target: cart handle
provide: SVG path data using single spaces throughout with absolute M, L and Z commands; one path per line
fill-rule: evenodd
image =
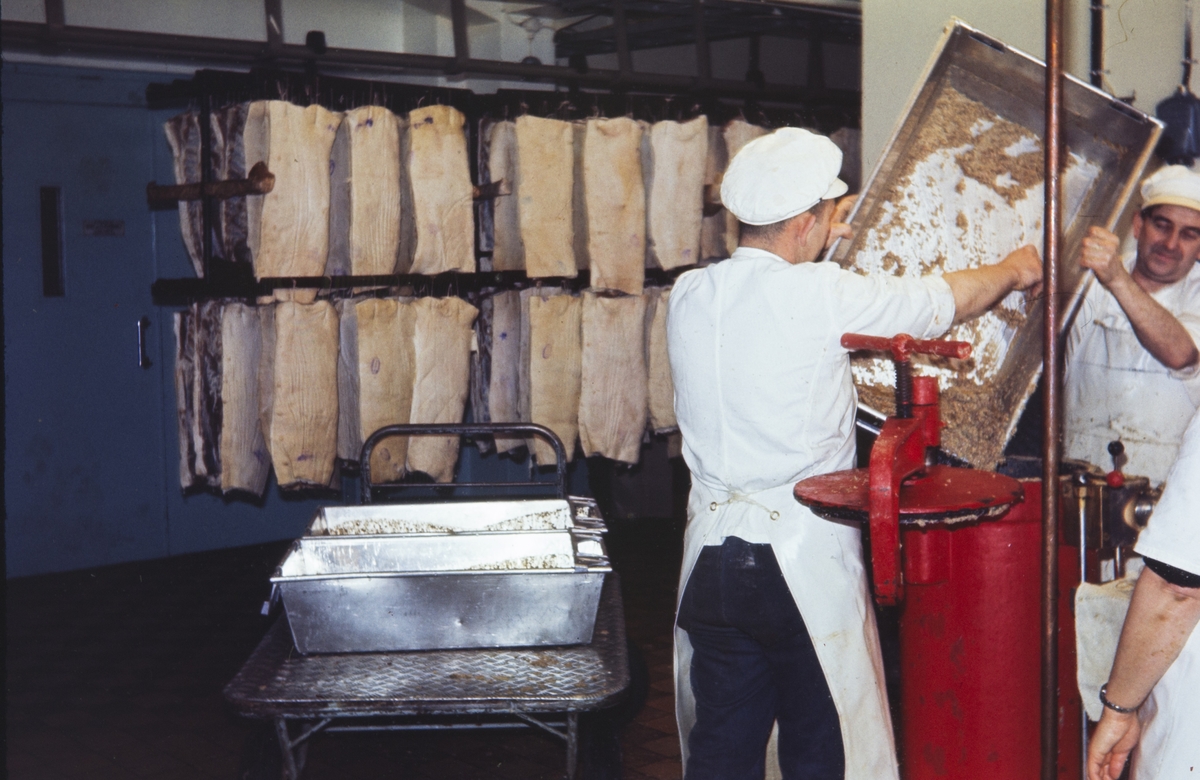
M 373 432 L 364 442 L 360 454 L 360 470 L 362 481 L 362 503 L 372 504 L 370 470 L 370 457 L 375 446 L 385 437 L 399 435 L 534 434 L 548 440 L 556 454 L 556 489 L 558 499 L 566 498 L 566 451 L 561 439 L 549 428 L 535 423 L 455 423 L 451 424 L 395 424 L 382 427 Z M 527 482 L 508 483 L 457 483 L 461 487 L 508 485 L 515 486 L 543 486 L 547 483 Z

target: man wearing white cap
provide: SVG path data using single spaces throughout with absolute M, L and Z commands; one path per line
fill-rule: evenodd
M 1132 230 L 1137 249 L 1122 257 L 1117 236 L 1101 227 L 1092 227 L 1082 243 L 1080 265 L 1093 271 L 1095 281 L 1082 302 L 1068 341 L 1065 383 L 1065 455 L 1108 468 L 1112 461 L 1106 446 L 1116 439 L 1124 444 L 1126 471 L 1161 483 L 1176 456 L 1183 431 L 1200 401 L 1200 275 L 1196 262 L 1200 252 L 1200 176 L 1183 166 L 1166 166 L 1142 183 L 1142 210 L 1133 217 Z
M 676 632 L 676 702 L 687 780 L 763 778 L 766 761 L 777 761 L 783 777 L 882 780 L 898 777 L 874 616 L 865 580 L 859 527 L 819 519 L 792 498 L 792 485 L 805 477 L 853 467 L 855 398 L 847 350 L 839 346 L 842 333 L 855 332 L 888 337 L 904 331 L 922 339 L 939 336 L 956 322 L 979 315 L 1010 292 L 1035 287 L 1042 277 L 1037 251 L 1026 246 L 994 265 L 927 278 L 867 277 L 816 260 L 835 236 L 848 234 L 848 226 L 835 224 L 835 200 L 848 189 L 838 178 L 842 154 L 829 139 L 797 128 L 784 128 L 748 143 L 731 161 L 721 188 L 722 203 L 740 220 L 740 245 L 730 259 L 680 276 L 672 290 L 668 312 L 668 345 L 684 456 L 692 476 Z M 778 724 L 777 750 L 766 756 L 773 725 Z

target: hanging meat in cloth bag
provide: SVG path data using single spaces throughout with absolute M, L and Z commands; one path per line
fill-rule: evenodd
M 492 220 L 493 242 L 490 270 L 497 271 L 523 270 L 525 266 L 525 252 L 520 231 L 517 196 L 518 184 L 516 125 L 510 121 L 493 122 L 486 130 L 487 148 L 487 173 L 489 183 L 504 181 L 511 193 L 507 195 L 498 195 L 492 201 Z
M 364 106 L 345 113 L 332 149 L 329 255 L 326 270 L 329 275 L 383 275 L 396 273 L 400 247 L 401 213 L 401 122 L 391 111 L 379 106 Z
M 430 106 L 410 111 L 405 139 L 404 160 L 411 192 L 416 230 L 416 245 L 411 267 L 411 273 L 434 275 L 450 271 L 472 272 L 476 270 L 474 236 L 473 186 L 470 177 L 463 113 L 449 106 Z
M 228 303 L 221 310 L 221 372 L 220 485 L 222 492 L 241 491 L 261 496 L 264 492 L 270 468 L 270 460 L 259 417 L 259 387 L 258 376 L 262 351 L 261 320 L 256 308 L 242 303 Z
M 247 178 L 244 132 L 249 103 L 237 103 L 213 112 L 210 116 L 212 156 L 216 180 L 238 180 Z M 214 241 L 214 253 L 231 262 L 251 262 L 250 253 L 247 241 L 247 200 L 246 195 L 216 200 L 216 228 L 219 240 Z
M 547 426 L 563 441 L 568 461 L 573 459 L 578 435 L 582 337 L 582 299 L 557 290 L 546 288 L 521 290 L 521 353 L 519 371 L 521 420 Z M 556 456 L 552 447 L 538 436 L 526 441 L 534 458 L 542 466 L 556 464 Z
M 724 126 L 722 134 L 726 149 L 726 160 L 731 160 L 748 142 L 768 133 L 767 129 L 748 123 L 741 119 L 734 119 Z M 736 217 L 726 209 L 723 213 L 725 221 L 723 232 L 725 247 L 725 252 L 718 257 L 722 259 L 730 257 L 738 246 L 738 222 Z
M 205 480 L 196 475 L 196 451 L 191 433 L 193 417 L 195 413 L 192 387 L 195 381 L 195 330 L 192 324 L 193 310 L 189 308 L 175 313 L 173 318 L 176 346 L 174 376 L 177 410 L 179 454 L 179 475 L 181 488 L 185 490 L 205 484 Z
M 644 277 L 645 237 L 645 196 L 640 149 L 643 126 L 631 119 L 622 117 L 614 119 L 591 119 L 587 120 L 582 156 L 583 191 L 588 265 L 591 271 L 592 288 L 617 290 L 633 295 L 641 295 Z
M 579 430 L 581 445 L 586 456 L 598 455 L 631 464 L 637 464 L 647 419 L 647 378 L 644 335 L 646 302 L 642 295 L 608 297 L 589 290 L 583 293 L 582 330 L 583 338 Z
M 459 297 L 423 298 L 416 301 L 413 342 L 416 363 L 410 422 L 417 424 L 461 423 L 469 390 L 469 367 L 474 321 L 479 311 Z M 424 472 L 439 482 L 452 482 L 459 449 L 459 437 L 417 436 L 410 440 L 407 458 L 408 470 Z
M 517 185 L 514 191 L 518 206 L 518 216 L 527 275 L 531 277 L 573 277 L 578 274 L 574 246 L 575 234 L 572 210 L 574 183 L 574 125 L 570 122 L 524 115 L 515 121 L 515 134 L 517 149 Z
M 264 161 L 275 176 L 275 186 L 269 194 L 248 196 L 248 244 L 252 254 L 256 278 L 324 275 L 329 246 L 330 179 L 330 156 L 342 116 L 316 105 L 303 108 L 284 101 L 259 101 L 250 104 L 244 137 L 246 162 L 252 167 L 255 162 Z M 311 303 L 315 298 L 315 290 L 279 289 L 274 292 L 275 299 Z
M 647 230 L 646 234 L 647 266 L 669 269 L 696 264 L 700 258 L 701 225 L 703 217 L 704 185 L 708 152 L 708 126 L 706 117 L 701 116 L 687 122 L 664 121 L 653 124 L 643 142 L 645 168 Z
M 201 142 L 199 120 L 197 112 L 189 111 L 172 118 L 164 124 L 164 129 L 172 154 L 174 176 L 176 184 L 193 184 L 201 182 Z M 203 252 L 203 229 L 202 200 L 189 201 L 179 200 L 178 205 L 181 232 L 186 250 L 197 275 L 204 277 Z
M 706 204 L 715 201 L 728 159 L 722 127 L 715 127 L 710 125 L 707 130 L 708 140 L 705 175 Z M 701 260 L 724 259 L 730 255 L 725 242 L 726 215 L 723 209 L 703 216 L 701 234 Z
M 357 326 L 357 371 L 359 391 L 360 443 L 382 426 L 410 423 L 416 364 L 414 333 L 417 309 L 412 299 L 364 299 L 353 308 Z M 405 476 L 409 439 L 403 436 L 389 436 L 379 441 L 372 454 L 371 465 L 371 478 L 374 483 L 398 482 Z
M 669 433 L 678 430 L 674 409 L 674 391 L 667 350 L 666 328 L 667 310 L 671 287 L 651 287 L 646 289 L 644 296 L 646 301 L 645 324 L 645 348 L 648 383 L 647 403 L 650 429 L 657 434 Z
M 490 334 L 490 367 L 487 398 L 490 423 L 512 423 L 521 421 L 520 408 L 521 314 L 521 295 L 519 291 L 512 290 L 495 293 L 491 298 L 492 316 Z M 496 451 L 505 452 L 525 446 L 522 438 L 495 436 Z
M 274 306 L 272 389 L 270 398 L 264 400 L 268 408 L 269 429 L 263 432 L 267 437 L 277 480 L 281 487 L 328 486 L 331 482 L 337 447 L 338 406 L 337 389 L 337 370 L 339 331 L 336 309 L 326 300 L 309 304 L 282 302 Z M 271 338 L 264 338 L 264 348 Z
M 338 393 L 338 408 L 337 459 L 355 463 L 359 460 L 362 445 L 358 354 L 358 325 L 355 307 L 360 301 L 353 298 L 339 299 L 335 305 L 339 321 L 339 343 L 337 373 Z

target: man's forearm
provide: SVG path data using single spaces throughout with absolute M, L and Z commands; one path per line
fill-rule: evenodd
M 960 271 L 947 273 L 943 277 L 950 287 L 954 297 L 955 307 L 954 324 L 977 317 L 992 307 L 1010 292 L 1016 288 L 1019 280 L 1016 274 L 1002 263 Z
M 1169 369 L 1181 369 L 1196 364 L 1200 359 L 1200 354 L 1189 332 L 1172 314 L 1143 290 L 1131 276 L 1123 274 L 1112 281 L 1108 288 L 1120 305 L 1128 318 L 1139 341 L 1154 358 Z
M 1106 690 L 1108 700 L 1123 707 L 1137 707 L 1147 696 L 1178 656 L 1200 619 L 1200 588 L 1182 588 L 1171 585 L 1149 569 L 1144 569 L 1136 586 L 1120 639 L 1116 657 Z

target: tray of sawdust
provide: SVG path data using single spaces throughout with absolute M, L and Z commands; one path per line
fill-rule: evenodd
M 831 260 L 859 273 L 919 276 L 995 263 L 1023 244 L 1043 245 L 1045 64 L 955 20 L 948 26 L 921 83 L 850 216 L 856 237 L 841 241 L 830 253 Z M 953 327 L 946 338 L 971 342 L 974 354 L 967 361 L 914 355 L 914 373 L 939 378 L 944 449 L 981 469 L 996 466 L 1041 372 L 1043 302 L 1014 292 L 981 318 Z M 1162 129 L 1158 121 L 1069 76 L 1064 83 L 1065 169 L 1063 176 L 1063 235 L 1059 275 L 1062 321 L 1069 324 L 1086 277 L 1074 259 L 1080 242 L 1090 224 L 1113 228 L 1126 205 Z M 893 413 L 894 374 L 890 358 L 863 353 L 852 356 L 852 371 L 861 406 L 884 416 Z

